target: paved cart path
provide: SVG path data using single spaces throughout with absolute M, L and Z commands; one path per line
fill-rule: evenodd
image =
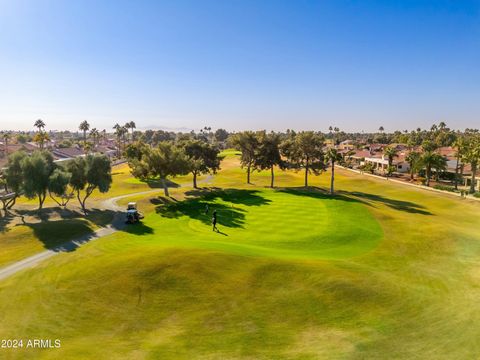
M 102 202 L 102 207 L 107 210 L 111 210 L 116 212 L 111 224 L 105 227 L 100 228 L 93 232 L 66 242 L 51 249 L 46 250 L 11 264 L 0 269 L 0 281 L 7 278 L 16 273 L 22 270 L 33 267 L 45 260 L 62 252 L 67 252 L 72 251 L 81 246 L 93 240 L 109 235 L 122 229 L 126 226 L 124 219 L 126 215 L 120 210 L 124 210 L 116 204 L 121 199 L 135 196 L 152 194 L 162 192 L 163 188 L 156 189 L 126 194 L 108 199 Z M 198 183 L 210 183 L 213 178 L 212 174 L 198 181 Z M 178 187 L 183 187 L 190 186 L 190 183 L 181 183 Z

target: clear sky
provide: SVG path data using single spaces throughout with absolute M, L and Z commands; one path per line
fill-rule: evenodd
M 480 1 L 443 0 L 353 1 L 340 0 L 304 1 L 231 0 L 207 1 L 33 0 L 0 0 L 0 129 L 32 129 L 37 118 L 45 120 L 48 129 L 75 129 L 84 118 L 95 127 L 111 129 L 113 124 L 134 120 L 139 128 L 157 127 L 182 128 L 221 127 L 231 130 L 254 129 L 310 129 L 326 131 L 330 124 L 345 130 L 372 131 L 383 125 L 386 130 L 424 128 L 442 120 L 453 128 L 480 127 Z

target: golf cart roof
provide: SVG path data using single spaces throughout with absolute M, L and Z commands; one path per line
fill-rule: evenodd
M 132 206 L 136 206 L 136 202 L 129 202 L 127 206 L 130 206 L 128 207 Z

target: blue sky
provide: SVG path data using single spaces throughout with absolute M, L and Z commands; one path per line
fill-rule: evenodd
M 110 1 L 0 0 L 0 129 L 31 129 L 34 121 L 41 117 L 50 129 L 76 129 L 80 121 L 87 119 L 94 127 L 111 129 L 113 124 L 134 120 L 139 128 L 156 127 L 181 128 L 222 127 L 230 130 L 263 129 L 283 130 L 287 128 L 324 130 L 333 125 L 345 130 L 372 131 L 383 125 L 387 130 L 429 127 L 432 123 L 442 121 L 455 128 L 480 127 L 480 1 L 408 1 L 346 1 L 342 0 L 306 1 L 236 1 Z

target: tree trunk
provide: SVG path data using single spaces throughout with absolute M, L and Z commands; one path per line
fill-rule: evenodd
M 426 186 L 429 186 L 430 184 L 430 182 L 431 170 L 429 166 L 427 166 L 426 171 Z
M 250 175 L 251 167 L 249 164 L 247 167 L 247 184 L 250 184 Z
M 271 169 L 271 183 L 270 187 L 273 188 L 274 186 L 274 167 L 272 164 Z
M 43 194 L 38 194 L 39 206 L 38 210 L 42 210 L 44 202 L 46 197 L 46 193 L 41 193 Z
M 307 187 L 308 187 L 308 174 L 309 170 L 308 159 L 305 167 L 305 177 L 304 186 Z
M 169 195 L 168 184 L 166 178 L 163 178 L 161 179 L 164 190 L 164 195 L 167 197 L 171 196 Z
M 456 191 L 458 188 L 458 180 L 459 164 L 459 156 L 457 156 L 456 159 L 456 167 L 455 172 L 454 187 Z
M 193 173 L 193 186 L 196 190 L 197 188 L 197 173 L 195 170 Z
M 335 164 L 333 160 L 332 162 L 331 173 L 331 181 L 330 192 L 332 196 L 334 193 L 334 170 L 335 172 L 334 168 Z
M 475 193 L 476 185 L 476 179 L 477 163 L 475 162 L 471 164 L 471 171 L 472 171 L 470 189 L 470 193 Z

